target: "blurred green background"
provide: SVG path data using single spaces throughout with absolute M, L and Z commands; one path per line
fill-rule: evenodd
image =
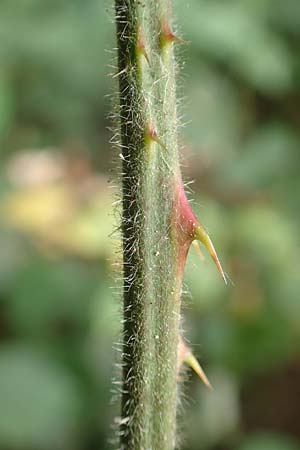
M 117 387 L 111 380 L 118 376 L 116 366 L 120 336 L 121 298 L 119 276 L 118 233 L 111 234 L 116 227 L 117 171 L 113 162 L 117 153 L 109 142 L 112 134 L 108 117 L 116 87 L 109 74 L 115 72 L 113 9 L 111 4 L 97 0 L 0 0 L 0 215 L 0 450 L 105 450 L 113 447 L 114 417 L 118 414 Z M 299 209 L 300 179 L 299 128 L 300 106 L 300 0 L 176 0 L 175 7 L 179 31 L 191 44 L 178 49 L 180 70 L 178 83 L 183 127 L 180 138 L 185 180 L 195 180 L 191 188 L 194 207 L 213 239 L 231 283 L 226 288 L 208 257 L 204 265 L 191 249 L 185 276 L 183 320 L 187 338 L 215 388 L 211 394 L 191 372 L 182 397 L 182 449 L 190 450 L 300 450 L 300 292 Z

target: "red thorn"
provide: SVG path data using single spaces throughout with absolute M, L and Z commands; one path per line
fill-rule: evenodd
M 177 181 L 177 193 L 176 216 L 176 222 L 177 238 L 181 247 L 180 264 L 181 271 L 183 271 L 187 254 L 191 244 L 195 240 L 202 242 L 207 249 L 216 265 L 226 285 L 227 284 L 227 280 L 213 244 L 209 236 L 195 215 L 187 199 L 183 184 L 180 175 Z M 197 248 L 197 249 L 199 253 L 199 248 Z M 200 251 L 202 255 L 201 249 Z
M 149 66 L 150 66 L 150 60 L 148 56 L 148 54 L 146 50 L 144 36 L 142 31 L 141 28 L 139 28 L 138 33 L 137 45 L 137 49 L 140 54 L 144 56 Z
M 172 30 L 168 22 L 167 21 L 163 21 L 165 22 L 162 22 L 161 31 L 161 42 L 162 46 L 166 45 L 166 44 L 175 42 L 183 44 L 188 44 L 188 42 L 181 38 L 175 35 Z
M 198 224 L 198 221 L 188 201 L 180 175 L 177 180 L 177 225 L 179 237 L 181 242 L 188 242 L 189 247 L 195 238 L 195 229 Z
M 184 269 L 188 252 L 191 244 L 194 239 L 194 233 L 195 227 L 197 223 L 197 219 L 192 210 L 189 204 L 188 200 L 186 196 L 180 174 L 178 174 L 175 187 L 176 191 L 176 195 L 174 207 L 173 226 L 175 233 L 175 238 L 178 243 L 179 253 L 178 270 L 178 274 L 182 276 Z
M 155 142 L 160 146 L 166 151 L 168 151 L 165 145 L 160 139 L 157 134 L 157 132 L 152 123 L 148 123 L 148 125 L 146 131 L 146 139 Z

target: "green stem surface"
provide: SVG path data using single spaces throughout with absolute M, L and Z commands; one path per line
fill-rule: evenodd
M 177 349 L 179 336 L 181 279 L 180 250 L 174 230 L 174 207 L 176 210 L 176 185 L 178 181 L 179 167 L 178 158 L 175 73 L 173 43 L 162 32 L 166 24 L 171 25 L 171 0 L 116 0 L 116 15 L 119 68 L 120 110 L 123 212 L 124 304 L 123 381 L 122 397 L 121 450 L 174 450 L 175 444 L 177 389 Z

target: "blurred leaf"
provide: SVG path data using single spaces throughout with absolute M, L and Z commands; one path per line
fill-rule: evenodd
M 289 218 L 284 216 L 281 211 L 269 208 L 266 206 L 262 207 L 254 206 L 239 211 L 236 216 L 236 220 L 234 228 L 236 237 L 240 240 L 245 249 L 245 255 L 251 255 L 261 266 L 263 265 L 271 270 L 277 269 L 277 274 L 281 273 L 285 263 L 298 258 L 298 252 L 296 255 L 295 250 L 298 246 L 297 226 Z
M 237 450 L 300 450 L 300 445 L 296 441 L 283 434 L 275 433 L 257 433 L 247 436 L 244 442 L 241 446 L 237 447 Z
M 33 257 L 30 261 L 28 257 L 26 264 L 15 273 L 12 286 L 8 290 L 9 295 L 6 307 L 13 327 L 20 333 L 27 335 L 44 337 L 65 330 L 63 334 L 70 334 L 79 337 L 80 330 L 87 325 L 90 300 L 93 290 L 96 286 L 97 278 L 96 270 L 87 269 L 83 264 L 57 260 L 52 262 L 46 261 L 39 257 Z
M 299 276 L 300 268 L 299 258 L 289 269 L 288 271 L 282 270 L 279 278 L 274 280 L 273 293 L 273 299 L 283 317 L 288 321 L 290 328 L 294 330 L 295 334 L 299 337 L 300 325 L 300 304 L 299 300 L 300 282 Z
M 76 136 L 83 135 L 87 138 L 98 136 L 99 119 L 104 122 L 104 111 L 102 98 L 109 88 L 108 70 L 109 54 L 105 52 L 105 48 L 111 49 L 111 35 L 113 30 L 100 2 L 89 0 L 83 3 L 66 1 L 61 2 L 45 0 L 26 1 L 13 0 L 1 3 L 0 26 L 0 39 L 2 44 L 0 50 L 0 62 L 10 76 L 14 93 L 18 100 L 17 110 L 18 132 L 22 134 L 23 141 L 21 145 L 31 145 L 36 140 L 25 130 L 20 128 L 21 123 L 35 130 L 35 134 L 42 130 L 44 139 L 50 130 L 52 135 Z
M 248 321 L 233 318 L 215 314 L 215 316 L 205 317 L 205 320 L 198 318 L 199 335 L 198 340 L 212 360 L 220 363 L 234 371 L 242 378 L 247 378 L 254 374 L 264 373 L 272 368 L 280 366 L 284 360 L 289 359 L 289 351 L 293 336 L 292 330 L 287 330 L 282 318 L 274 309 L 265 307 L 258 317 Z
M 2 200 L 0 196 L 0 213 L 6 226 L 11 226 L 30 235 L 36 240 L 40 239 L 45 246 L 51 245 L 81 256 L 93 259 L 102 256 L 111 256 L 113 249 L 112 240 L 107 238 L 114 232 L 114 227 L 111 207 L 112 199 L 109 192 L 102 189 L 92 192 L 87 203 L 81 203 L 76 201 L 76 191 L 67 183 L 53 183 L 25 188 L 8 193 Z
M 33 448 L 44 450 L 62 449 L 69 445 L 75 445 L 76 428 L 78 424 L 80 399 L 78 390 L 74 379 L 69 373 L 42 355 L 24 347 L 12 346 L 0 349 L 0 445 L 4 448 L 12 448 L 16 449 Z
M 4 134 L 11 125 L 13 119 L 14 107 L 14 103 L 11 88 L 8 81 L 0 75 L 0 136 Z
M 215 369 L 207 369 L 206 371 L 214 389 L 210 391 L 198 385 L 194 394 L 197 398 L 193 408 L 193 415 L 190 419 L 188 426 L 189 439 L 193 444 L 193 448 L 199 448 L 198 440 L 200 434 L 202 443 L 204 443 L 205 448 L 211 448 L 225 436 L 234 432 L 238 424 L 240 415 L 238 397 L 237 385 L 235 379 L 226 371 Z
M 191 141 L 196 152 L 201 154 L 202 161 L 202 165 L 221 164 L 236 153 L 239 141 L 240 128 L 243 120 L 240 102 L 234 87 L 225 77 L 218 74 L 202 64 L 198 64 L 195 62 L 191 69 L 193 79 L 193 83 L 188 84 L 187 88 L 188 106 L 187 110 L 188 118 L 191 118 L 191 122 L 186 130 L 186 134 Z
M 179 4 L 180 14 L 184 21 L 186 30 L 188 30 L 188 38 L 192 41 L 194 46 L 211 57 L 228 65 L 238 74 L 258 90 L 271 94 L 281 93 L 286 91 L 292 83 L 293 63 L 289 49 L 279 35 L 272 32 L 256 14 L 250 15 L 248 9 L 244 7 L 243 3 L 233 2 L 213 2 L 205 0 L 192 0 L 189 7 L 193 9 L 193 14 L 186 15 L 183 3 Z
M 234 161 L 231 160 L 226 164 L 222 174 L 225 178 L 224 183 L 231 183 L 235 186 L 243 188 L 261 189 L 269 185 L 273 185 L 285 177 L 285 173 L 293 168 L 296 160 L 297 150 L 297 140 L 293 133 L 287 129 L 283 128 L 281 124 L 270 123 L 261 128 L 258 128 L 254 134 L 250 136 L 239 155 L 235 157 Z
M 286 31 L 299 38 L 300 30 L 300 4 L 298 0 L 286 0 L 283 2 L 280 0 L 273 0 L 268 10 L 268 13 L 272 23 L 276 25 L 280 29 Z

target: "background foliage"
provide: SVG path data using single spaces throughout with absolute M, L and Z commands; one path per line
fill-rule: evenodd
M 109 237 L 114 228 L 113 218 L 112 159 L 108 114 L 112 104 L 105 96 L 116 89 L 109 73 L 114 73 L 114 30 L 111 5 L 106 9 L 101 0 L 2 0 L 0 4 L 0 215 L 0 448 L 4 450 L 91 450 L 110 448 L 111 426 L 117 407 L 110 404 L 115 388 L 111 381 L 116 353 L 111 347 L 119 340 L 120 296 L 114 280 L 119 257 L 116 252 L 117 234 Z M 300 330 L 299 174 L 300 48 L 300 4 L 298 0 L 177 0 L 175 8 L 179 26 L 190 45 L 178 50 L 181 68 L 179 86 L 184 127 L 181 136 L 185 180 L 196 180 L 192 187 L 195 209 L 212 236 L 233 285 L 223 286 L 209 258 L 204 266 L 191 250 L 185 278 L 184 311 L 184 329 L 215 388 L 212 394 L 191 374 L 183 399 L 183 449 L 190 450 L 300 450 L 300 367 L 299 352 Z

